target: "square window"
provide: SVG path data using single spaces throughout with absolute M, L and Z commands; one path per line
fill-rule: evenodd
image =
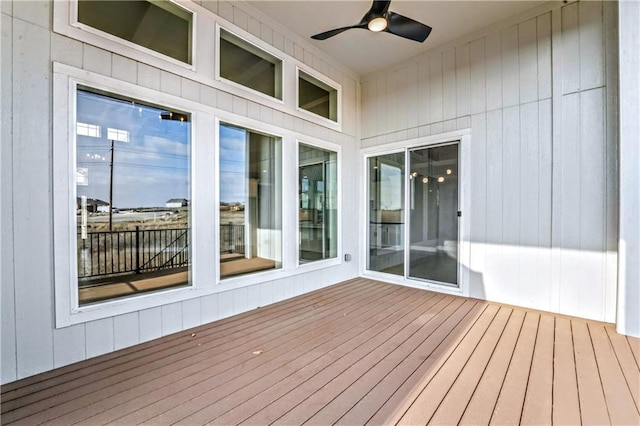
M 338 102 L 338 90 L 299 69 L 298 74 L 298 107 L 307 111 L 336 122 L 338 121 L 338 110 L 337 106 Z
M 156 0 L 152 1 L 140 0 L 78 0 L 78 22 L 170 57 L 185 63 L 192 64 L 192 24 L 193 16 L 191 12 L 167 0 Z
M 222 123 L 220 129 L 219 187 L 220 191 L 220 274 L 222 278 L 282 268 L 282 225 L 281 142 L 279 138 Z
M 77 128 L 83 129 L 82 123 L 92 123 L 108 129 L 107 135 L 97 136 L 77 132 L 75 151 L 76 206 L 72 213 L 76 223 L 75 230 L 79 306 L 168 288 L 190 285 L 191 254 L 190 205 L 191 131 L 189 114 L 171 112 L 165 108 L 79 88 L 77 92 Z
M 282 61 L 278 58 L 233 34 L 221 28 L 220 33 L 220 77 L 231 81 L 277 99 L 282 99 Z

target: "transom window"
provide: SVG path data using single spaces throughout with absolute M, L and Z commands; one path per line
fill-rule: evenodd
M 78 0 L 78 22 L 125 40 L 155 51 L 185 63 L 192 64 L 192 13 L 172 2 L 167 0 L 156 0 L 152 1 L 140 0 L 115 1 L 103 0 Z
M 219 58 L 220 72 L 220 77 L 231 81 L 277 99 L 282 99 L 282 61 L 274 56 L 224 29 L 220 29 L 220 54 Z
M 338 102 L 337 96 L 338 90 L 299 69 L 298 74 L 298 107 L 315 114 L 333 121 L 338 121 L 338 110 L 337 106 Z

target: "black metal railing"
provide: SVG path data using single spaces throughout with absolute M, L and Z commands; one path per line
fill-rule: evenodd
M 234 253 L 245 254 L 245 229 L 244 225 L 237 225 L 230 223 L 220 225 L 220 253 Z
M 190 228 L 154 229 L 141 229 L 137 226 L 134 230 L 90 232 L 83 239 L 81 233 L 77 233 L 78 255 L 78 278 L 82 280 L 124 274 L 136 274 L 190 266 Z M 220 252 L 244 254 L 245 246 L 244 225 L 235 225 L 230 223 L 220 225 Z

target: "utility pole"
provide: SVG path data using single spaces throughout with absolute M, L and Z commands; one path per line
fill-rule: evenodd
M 113 173 L 114 165 L 114 139 L 111 139 L 111 149 L 110 156 L 111 154 L 110 163 L 110 174 L 109 197 L 109 231 L 112 231 L 113 207 L 113 179 L 114 171 Z

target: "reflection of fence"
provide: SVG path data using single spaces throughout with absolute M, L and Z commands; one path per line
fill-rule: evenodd
M 400 223 L 384 222 L 370 222 L 370 246 L 379 248 L 398 247 L 403 245 L 404 224 Z
M 141 273 L 188 266 L 190 262 L 190 228 L 164 229 L 149 229 L 141 230 L 137 226 L 135 230 L 106 232 L 89 232 L 86 239 L 82 239 L 78 233 L 78 275 L 79 279 L 128 273 Z
M 220 253 L 234 253 L 245 254 L 245 242 L 244 225 L 235 225 L 231 223 L 220 225 Z
M 169 269 L 188 266 L 190 262 L 190 228 L 160 229 L 147 229 L 141 230 L 137 226 L 135 230 L 104 232 L 89 232 L 86 239 L 82 239 L 81 234 L 77 234 L 78 254 L 78 279 L 85 279 L 122 274 L 135 274 Z M 225 253 L 235 253 L 244 254 L 245 246 L 244 225 L 234 225 L 230 223 L 225 225 L 220 224 L 220 252 Z

